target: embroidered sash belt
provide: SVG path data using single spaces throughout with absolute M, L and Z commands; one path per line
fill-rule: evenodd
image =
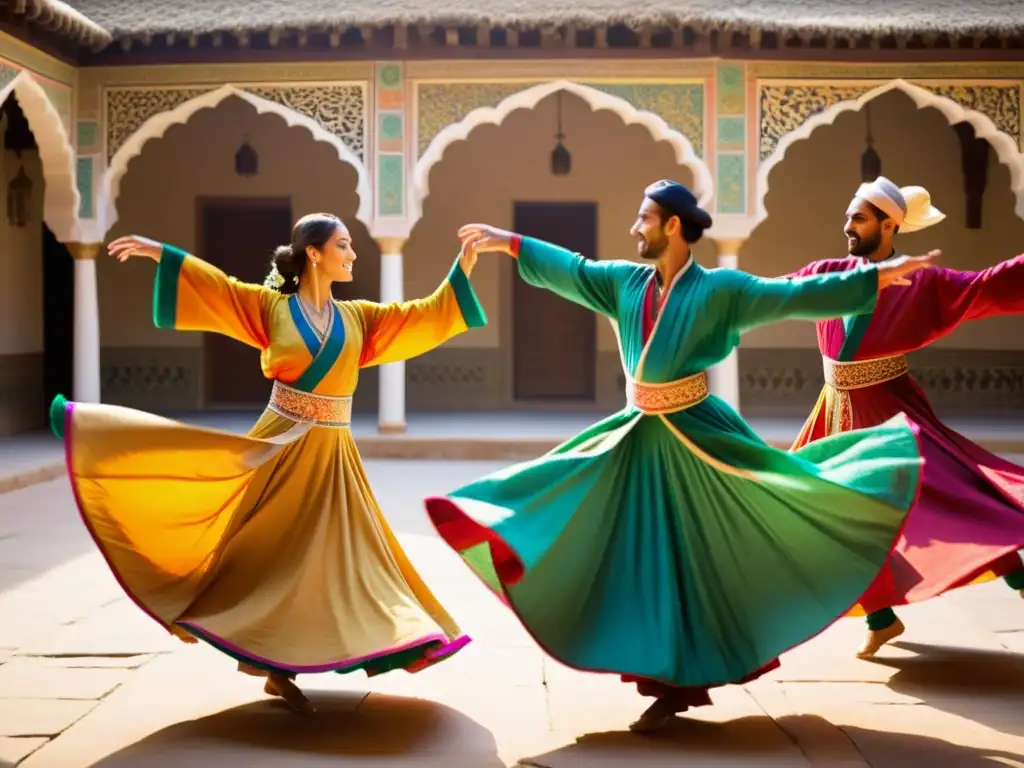
M 312 422 L 318 426 L 347 427 L 351 424 L 352 404 L 352 397 L 333 397 L 303 392 L 275 380 L 268 407 L 277 413 L 290 419 L 301 422 Z
M 648 414 L 670 413 L 686 409 L 698 404 L 708 397 L 709 392 L 707 372 L 702 372 L 672 382 L 652 384 L 627 379 L 626 391 L 627 401 L 638 409 Z
M 839 362 L 823 356 L 824 376 L 825 382 L 833 391 L 833 396 L 825 400 L 830 404 L 825 413 L 825 433 L 831 435 L 854 429 L 852 402 L 849 391 L 868 387 L 890 381 L 909 373 L 909 367 L 905 356 L 897 355 L 860 361 Z
M 897 355 L 867 360 L 848 362 L 838 362 L 823 356 L 824 376 L 825 382 L 833 388 L 843 391 L 864 388 L 893 380 L 908 373 L 909 368 L 906 356 Z

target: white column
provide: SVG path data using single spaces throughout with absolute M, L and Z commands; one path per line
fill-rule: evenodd
M 405 362 L 396 362 L 380 366 L 379 375 L 379 394 L 378 433 L 402 433 L 406 432 L 405 391 Z M 381 270 L 380 299 L 381 303 L 403 302 L 403 257 L 401 249 L 404 244 L 404 238 L 381 237 L 377 239 L 381 249 Z
M 735 410 L 739 411 L 739 383 L 738 350 L 734 349 L 724 360 L 709 369 L 709 386 L 712 393 L 731 405 Z M 721 240 L 719 244 L 718 268 L 737 269 L 738 261 L 737 251 L 740 242 Z
M 73 391 L 70 398 L 80 402 L 99 403 L 101 399 L 100 346 L 98 292 L 96 273 L 96 257 L 102 247 L 102 243 L 66 243 L 75 261 L 73 356 Z

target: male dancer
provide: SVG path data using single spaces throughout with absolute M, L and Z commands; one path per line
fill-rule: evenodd
M 880 291 L 929 264 L 932 257 L 902 258 L 840 274 L 793 279 L 763 279 L 735 270 L 706 270 L 693 261 L 690 248 L 713 223 L 687 188 L 664 180 L 648 187 L 631 231 L 645 265 L 629 261 L 592 261 L 545 242 L 484 225 L 467 225 L 459 233 L 466 247 L 512 255 L 523 279 L 608 317 L 618 334 L 629 405 L 543 457 L 501 471 L 426 503 L 438 532 L 515 613 L 543 649 L 569 667 L 617 674 L 657 700 L 631 728 L 642 731 L 660 727 L 679 712 L 711 703 L 708 688 L 750 679 L 777 665 L 778 655 L 831 625 L 867 589 L 888 558 L 919 488 L 920 462 L 914 427 L 902 416 L 876 428 L 822 441 L 795 455 L 765 445 L 733 409 L 708 392 L 706 369 L 727 356 L 747 329 L 788 318 L 820 319 L 871 310 Z
M 920 601 L 973 582 L 999 576 L 1024 596 L 1024 566 L 1017 551 L 1024 546 L 1024 469 L 1001 459 L 943 425 L 909 372 L 905 354 L 925 347 L 967 321 L 1024 311 L 1024 255 L 977 273 L 937 268 L 915 274 L 912 285 L 885 292 L 871 311 L 817 322 L 817 335 L 825 369 L 825 388 L 793 448 L 799 449 L 830 434 L 877 426 L 901 411 L 920 427 L 925 464 L 922 494 L 883 577 L 860 600 L 860 608 L 867 612 L 868 636 L 857 656 L 868 658 L 906 629 L 891 607 Z M 796 275 L 820 274 L 882 263 L 897 257 L 893 242 L 896 233 L 919 230 L 940 222 L 945 216 L 931 205 L 929 193 L 921 187 L 900 188 L 882 176 L 872 183 L 861 185 L 847 209 L 845 229 L 851 258 L 810 264 Z

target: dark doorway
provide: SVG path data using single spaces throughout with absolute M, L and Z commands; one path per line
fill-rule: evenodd
M 513 292 L 513 391 L 515 400 L 556 400 L 593 401 L 595 397 L 596 357 L 596 318 L 592 312 L 548 291 L 531 286 L 516 277 Z M 521 234 L 549 241 L 589 258 L 597 258 L 597 207 L 595 203 L 514 203 L 514 229 Z
M 43 331 L 44 343 L 43 380 L 46 409 L 56 394 L 62 394 L 71 399 L 79 395 L 73 391 L 74 324 L 74 259 L 63 243 L 59 241 L 44 223 L 42 229 L 43 295 Z M 47 417 L 45 411 L 41 418 L 45 424 Z
M 276 246 L 290 242 L 292 223 L 291 200 L 286 198 L 245 198 L 241 199 L 197 199 L 199 256 L 242 282 L 261 283 L 269 270 L 271 255 Z M 219 334 L 205 333 L 204 338 L 205 405 L 219 407 L 264 407 L 269 399 L 271 382 L 262 375 L 259 350 Z

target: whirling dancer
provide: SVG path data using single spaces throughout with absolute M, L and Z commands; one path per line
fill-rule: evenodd
M 820 320 L 817 325 L 819 348 L 824 360 L 825 386 L 794 447 L 798 450 L 827 436 L 881 424 L 903 412 L 920 427 L 925 467 L 921 498 L 883 575 L 860 600 L 856 613 L 867 612 L 868 635 L 857 655 L 868 658 L 906 629 L 891 607 L 928 599 L 957 587 L 999 576 L 1024 597 L 1024 566 L 1017 551 L 1024 546 L 1024 469 L 995 456 L 943 424 L 910 373 L 905 354 L 921 349 L 971 320 L 1024 312 L 1024 255 L 975 273 L 938 267 L 915 274 L 910 285 L 884 293 L 873 308 L 838 319 Z M 932 206 L 929 193 L 921 187 L 900 188 L 883 176 L 860 186 L 847 210 L 845 229 L 851 258 L 813 263 L 794 274 L 804 276 L 841 272 L 900 259 L 893 244 L 896 233 L 917 231 L 940 222 L 945 216 Z
M 709 394 L 706 369 L 727 356 L 747 329 L 788 318 L 818 319 L 871 310 L 880 291 L 929 264 L 932 257 L 905 258 L 843 274 L 797 279 L 763 279 L 735 270 L 705 270 L 693 261 L 690 248 L 713 223 L 691 193 L 677 182 L 661 181 L 648 187 L 632 231 L 645 264 L 623 261 L 591 261 L 550 244 L 485 225 L 464 226 L 459 237 L 472 250 L 504 252 L 516 258 L 521 278 L 608 317 L 617 333 L 627 385 L 628 406 L 540 458 L 501 471 L 425 503 L 438 532 L 509 606 L 548 654 L 573 668 L 618 674 L 657 700 L 631 728 L 653 730 L 688 708 L 711 704 L 708 688 L 748 680 L 778 665 L 778 655 L 820 632 L 849 609 L 872 582 L 887 559 L 916 495 L 921 464 L 914 426 L 902 416 L 869 430 L 823 441 L 795 455 L 767 446 L 728 404 Z
M 157 327 L 221 333 L 262 351 L 262 374 L 274 380 L 269 406 L 247 436 L 201 428 L 120 407 L 55 400 L 51 410 L 52 427 L 66 441 L 67 469 L 82 517 L 122 587 L 141 609 L 182 640 L 202 639 L 239 661 L 241 671 L 268 678 L 264 688 L 302 712 L 314 709 L 293 681 L 297 673 L 416 671 L 449 657 L 469 641 L 417 574 L 376 503 L 350 431 L 352 398 L 361 368 L 415 357 L 487 321 L 468 280 L 476 255 L 464 248 L 440 287 L 428 298 L 393 304 L 333 300 L 332 283 L 352 281 L 356 259 L 349 230 L 332 214 L 311 214 L 295 223 L 291 245 L 278 247 L 266 286 L 239 283 L 212 265 L 171 246 L 134 236 L 117 239 L 108 248 L 121 262 L 136 255 L 157 261 L 153 315 Z

